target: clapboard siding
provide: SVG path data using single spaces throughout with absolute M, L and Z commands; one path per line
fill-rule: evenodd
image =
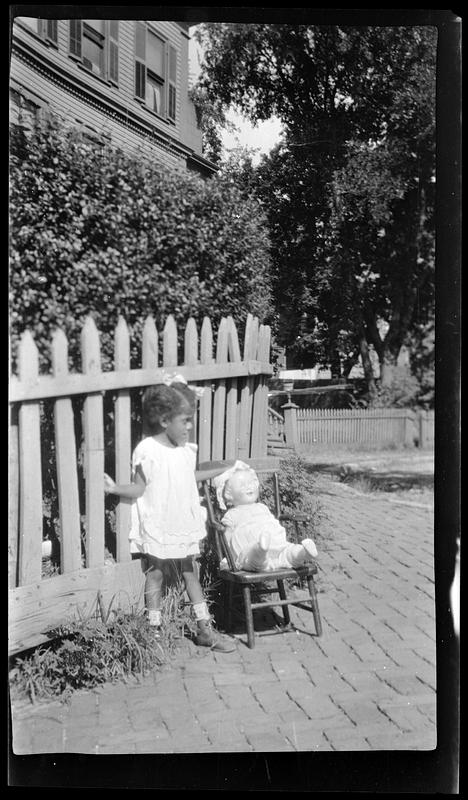
M 150 22 L 151 28 L 177 50 L 177 95 L 175 123 L 159 118 L 136 99 L 134 93 L 134 60 L 135 20 L 122 20 L 119 25 L 119 86 L 114 86 L 90 73 L 69 56 L 69 20 L 60 20 L 58 24 L 58 48 L 47 46 L 44 42 L 19 26 L 14 26 L 14 33 L 18 41 L 37 50 L 38 60 L 26 56 L 21 48 L 14 50 L 11 65 L 11 86 L 26 95 L 31 93 L 71 125 L 83 125 L 92 132 L 110 137 L 112 145 L 131 153 L 147 150 L 147 156 L 170 168 L 186 168 L 187 159 L 192 153 L 197 157 L 202 157 L 201 133 L 197 128 L 195 110 L 188 96 L 188 38 L 177 23 L 166 21 Z

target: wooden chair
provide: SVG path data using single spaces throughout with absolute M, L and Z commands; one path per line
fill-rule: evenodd
M 322 627 L 314 578 L 318 570 L 315 562 L 296 568 L 284 568 L 272 571 L 254 572 L 236 569 L 233 556 L 226 538 L 224 526 L 220 523 L 211 498 L 210 487 L 211 480 L 234 464 L 234 460 L 230 461 L 211 461 L 200 464 L 197 473 L 197 481 L 202 485 L 207 505 L 209 530 L 213 535 L 217 553 L 220 560 L 226 559 L 229 568 L 219 570 L 219 577 L 225 584 L 225 630 L 231 629 L 231 619 L 235 587 L 240 588 L 242 592 L 248 643 L 249 648 L 253 648 L 255 643 L 253 610 L 281 606 L 285 626 L 292 627 L 288 606 L 293 605 L 312 612 L 314 619 L 316 636 L 322 636 Z M 272 474 L 275 506 L 275 515 L 280 522 L 290 520 L 294 522 L 298 534 L 300 524 L 305 522 L 306 515 L 298 513 L 292 516 L 281 513 L 279 479 L 278 475 L 280 463 L 279 458 L 266 457 L 254 459 L 241 459 L 254 469 L 258 475 Z M 309 594 L 309 598 L 300 601 L 289 595 L 286 580 L 299 578 L 306 578 Z M 256 594 L 260 591 L 262 595 L 279 594 L 279 600 L 263 600 L 252 603 L 252 591 Z M 276 585 L 272 588 L 268 588 L 272 583 Z

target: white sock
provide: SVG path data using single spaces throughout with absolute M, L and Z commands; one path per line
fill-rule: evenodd
M 161 624 L 161 613 L 160 609 L 151 609 L 149 610 L 148 611 L 148 620 L 150 625 L 153 626 L 159 627 Z
M 210 620 L 211 618 L 206 602 L 201 602 L 199 603 L 194 603 L 193 608 L 194 614 L 197 621 L 202 620 Z

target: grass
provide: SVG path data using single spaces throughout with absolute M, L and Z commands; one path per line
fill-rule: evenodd
M 112 609 L 112 601 L 106 610 L 101 602 L 96 602 L 96 611 L 87 617 L 71 621 L 51 631 L 50 641 L 28 653 L 16 656 L 12 660 L 9 676 L 11 690 L 13 699 L 29 699 L 32 703 L 54 699 L 68 700 L 74 691 L 85 688 L 89 689 L 104 683 L 127 679 L 131 676 L 141 677 L 168 662 L 174 654 L 180 641 L 187 631 L 192 633 L 193 623 L 184 603 L 182 586 L 169 586 L 162 604 L 162 624 L 161 637 L 157 639 L 142 610 L 125 611 Z

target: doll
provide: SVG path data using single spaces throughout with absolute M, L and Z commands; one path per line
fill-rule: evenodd
M 303 565 L 317 555 L 317 549 L 312 539 L 306 538 L 299 544 L 294 544 L 287 541 L 285 529 L 264 504 L 258 501 L 260 487 L 258 477 L 253 469 L 241 461 L 236 461 L 233 467 L 213 479 L 219 505 L 223 511 L 229 506 L 221 521 L 226 528 L 226 537 L 233 554 L 236 568 L 254 572 L 267 571 L 283 568 L 295 568 Z

